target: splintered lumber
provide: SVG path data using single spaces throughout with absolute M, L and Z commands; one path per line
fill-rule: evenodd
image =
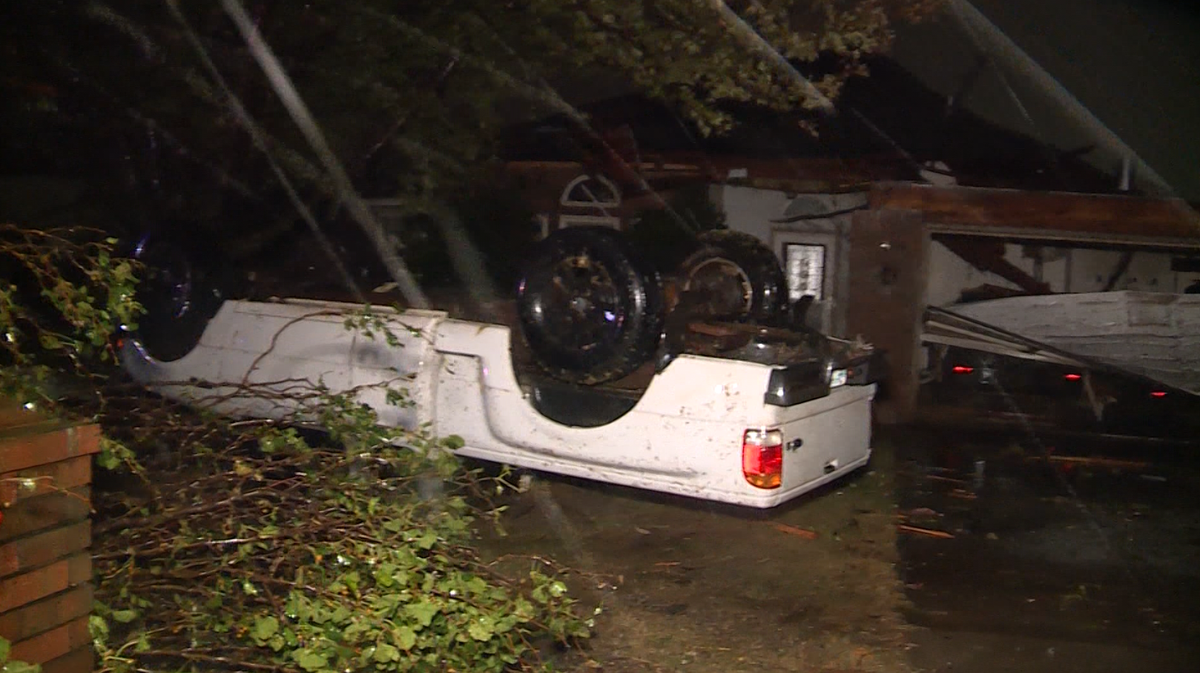
M 818 534 L 814 531 L 780 523 L 775 523 L 771 526 L 776 530 L 783 533 L 805 539 L 812 540 L 817 539 Z
M 1151 463 L 1141 461 L 1127 460 L 1095 456 L 1073 456 L 1052 455 L 1043 457 L 1034 457 L 1030 459 L 1034 461 L 1043 460 L 1053 463 L 1064 465 L 1071 465 L 1109 468 L 1114 469 L 1122 469 L 1138 471 L 1147 469 Z
M 953 534 L 943 531 L 924 528 L 903 524 L 898 524 L 897 529 L 904 532 L 942 539 L 951 539 L 955 537 Z

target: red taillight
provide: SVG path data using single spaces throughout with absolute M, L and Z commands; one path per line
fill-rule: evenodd
M 1162 398 L 1166 396 L 1168 392 L 1164 391 L 1153 391 L 1150 395 L 1156 398 Z
M 1077 373 L 1068 373 L 1064 375 L 1064 379 L 1068 381 L 1078 381 L 1082 379 L 1082 375 Z
M 968 366 L 961 365 L 957 365 L 952 367 L 952 372 L 959 374 L 968 374 L 973 372 L 975 368 Z
M 783 444 L 782 433 L 778 430 L 745 430 L 742 456 L 744 476 L 748 483 L 758 488 L 769 489 L 778 488 L 781 484 Z

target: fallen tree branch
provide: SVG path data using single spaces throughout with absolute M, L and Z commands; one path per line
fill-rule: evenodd
M 152 650 L 144 652 L 140 652 L 137 656 L 146 658 L 157 657 L 183 659 L 190 661 L 218 664 L 240 670 L 272 671 L 284 673 L 301 673 L 300 670 L 280 665 L 264 664 L 226 657 L 206 654 L 189 650 L 172 651 L 168 650 Z

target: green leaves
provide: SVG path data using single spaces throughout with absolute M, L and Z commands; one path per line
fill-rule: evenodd
M 399 648 L 405 651 L 412 650 L 418 641 L 418 637 L 415 631 L 411 628 L 407 626 L 398 626 L 393 631 L 393 635 Z
M 40 665 L 17 661 L 9 661 L 0 666 L 0 673 L 40 673 L 41 669 Z
M 282 452 L 292 455 L 305 453 L 311 450 L 295 428 L 281 428 L 274 426 L 269 426 L 263 429 L 258 439 L 259 450 L 268 455 L 273 455 Z
M 186 479 L 172 481 L 159 500 L 120 506 L 137 518 L 137 526 L 99 539 L 97 602 L 91 625 L 101 670 L 126 673 L 150 667 L 188 667 L 192 653 L 205 652 L 247 665 L 296 669 L 307 672 L 450 670 L 474 673 L 537 669 L 540 654 L 528 644 L 546 636 L 562 642 L 588 637 L 588 626 L 576 613 L 564 583 L 541 573 L 527 583 L 484 572 L 471 548 L 475 510 L 457 489 L 463 485 L 490 493 L 493 484 L 465 470 L 451 452 L 464 444 L 460 436 L 434 437 L 427 427 L 409 431 L 379 427 L 377 415 L 354 397 L 318 390 L 310 399 L 315 424 L 327 431 L 320 444 L 308 445 L 297 431 L 271 423 L 239 421 L 236 432 L 221 419 L 201 416 L 189 431 L 203 430 L 206 452 L 191 454 Z M 113 441 L 100 458 L 115 465 L 132 456 L 130 445 Z M 443 480 L 446 493 L 435 501 L 420 497 L 420 487 L 430 479 Z
M 477 641 L 487 641 L 491 639 L 495 633 L 495 625 L 491 616 L 479 616 L 470 622 L 467 629 L 470 636 Z
M 124 624 L 129 623 L 138 618 L 139 612 L 134 609 L 128 609 L 124 610 L 117 610 L 112 612 L 111 616 L 114 621 Z
M 440 607 L 427 598 L 417 602 L 408 604 L 404 608 L 405 613 L 416 622 L 416 624 L 422 628 L 428 627 L 432 623 L 433 617 L 440 611 Z
M 91 383 L 103 380 L 102 366 L 109 366 L 117 359 L 113 339 L 123 325 L 132 326 L 142 309 L 134 299 L 134 266 L 129 263 L 114 263 L 111 254 L 112 244 L 100 238 L 97 231 L 78 227 L 50 229 L 0 224 L 0 266 L 6 270 L 6 276 L 18 279 L 20 290 L 8 280 L 0 280 L 0 360 L 6 365 L 0 369 L 0 394 L 39 402 L 43 410 L 56 411 L 57 396 L 47 393 L 48 382 L 68 376 Z
M 305 648 L 297 650 L 292 653 L 292 658 L 301 669 L 311 672 L 323 671 L 328 669 L 327 663 L 328 661 L 325 655 L 311 649 Z
M 436 531 L 427 529 L 421 535 L 409 537 L 408 541 L 413 544 L 418 548 L 422 550 L 427 550 L 432 549 L 434 545 L 438 543 L 438 535 Z
M 97 649 L 102 649 L 107 642 L 110 632 L 109 626 L 104 618 L 98 615 L 94 614 L 89 617 L 88 627 L 89 625 L 89 633 Z M 101 604 L 95 605 L 98 609 Z
M 11 643 L 0 635 L 0 673 L 39 673 L 40 666 L 10 659 L 11 649 Z
M 400 651 L 394 646 L 388 643 L 384 643 L 377 647 L 373 655 L 373 659 L 377 662 L 382 663 L 392 662 L 398 660 L 400 656 Z M 406 650 L 410 649 L 416 641 L 416 636 L 411 630 L 407 630 L 407 636 L 402 647 Z
M 99 441 L 99 451 L 96 457 L 97 464 L 106 470 L 115 471 L 124 468 L 135 472 L 140 470 L 133 452 L 124 444 L 103 435 Z
M 322 538 L 319 543 L 299 543 L 293 528 L 266 523 L 256 531 L 260 538 L 270 529 L 273 553 L 305 560 L 294 568 L 295 578 L 279 606 L 266 595 L 271 585 L 245 577 L 232 582 L 231 587 L 255 586 L 253 593 L 224 591 L 225 599 L 205 601 L 213 616 L 201 618 L 213 633 L 223 631 L 264 653 L 265 661 L 277 661 L 276 656 L 309 673 L 338 673 L 343 670 L 404 671 L 431 665 L 438 670 L 497 671 L 533 661 L 538 654 L 527 645 L 535 634 L 546 633 L 558 641 L 588 637 L 588 626 L 574 613 L 565 584 L 555 578 L 535 572 L 529 591 L 537 600 L 530 601 L 516 586 L 475 574 L 472 562 L 444 540 L 459 535 L 468 509 L 455 516 L 430 517 L 410 502 L 380 495 L 353 479 L 340 482 L 315 506 L 327 516 L 334 516 L 339 529 L 364 525 L 356 517 L 368 512 L 399 532 L 384 539 Z M 225 558 L 232 573 L 256 561 L 229 553 Z M 233 616 L 234 629 L 222 629 L 220 614 Z M 318 461 L 323 454 L 314 451 L 308 457 Z M 316 530 L 333 522 L 323 519 Z
M 261 645 L 267 642 L 279 632 L 279 622 L 274 616 L 261 616 L 255 619 L 254 626 L 251 632 L 251 636 L 255 640 L 257 644 Z

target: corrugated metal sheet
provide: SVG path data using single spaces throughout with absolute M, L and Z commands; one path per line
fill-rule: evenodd
M 955 312 L 1056 347 L 1131 370 L 1171 385 L 1200 394 L 1200 295 L 1122 291 L 1004 298 L 949 307 Z

